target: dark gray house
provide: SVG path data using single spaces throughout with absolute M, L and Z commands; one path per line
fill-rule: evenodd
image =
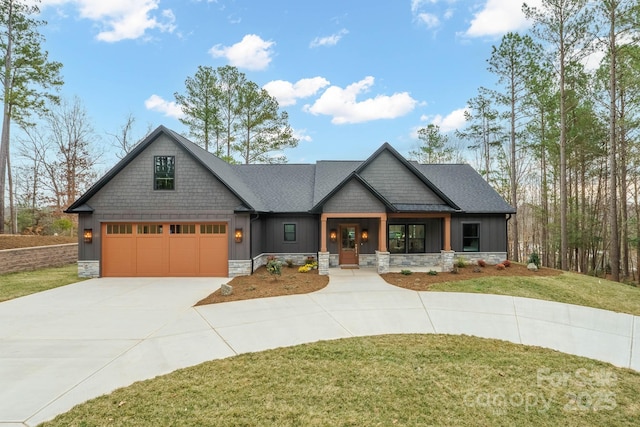
M 394 266 L 409 268 L 417 266 L 451 268 L 455 256 L 462 255 L 468 260 L 482 259 L 496 263 L 506 258 L 508 219 L 516 211 L 467 164 L 425 165 L 408 161 L 386 142 L 365 161 L 320 161 L 314 164 L 231 165 L 161 125 L 65 211 L 79 215 L 79 276 L 232 276 L 249 274 L 264 264 L 269 254 L 301 264 L 307 256 L 317 257 L 321 274 L 327 274 L 329 268 L 344 265 L 372 266 L 383 272 Z

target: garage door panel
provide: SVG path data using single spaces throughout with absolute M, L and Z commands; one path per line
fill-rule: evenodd
M 152 237 L 145 236 L 143 237 L 138 236 L 136 240 L 137 244 L 136 261 L 136 267 L 137 276 L 148 276 L 152 277 L 163 276 L 167 275 L 164 250 L 164 239 L 162 235 L 157 235 Z
M 169 240 L 170 254 L 169 273 L 173 276 L 198 276 L 198 261 L 197 250 L 198 240 L 195 235 L 191 236 L 172 236 Z
M 221 235 L 213 235 L 201 236 L 199 243 L 199 256 L 200 272 L 207 276 L 221 276 L 226 277 L 228 274 L 228 245 L 227 234 Z
M 135 275 L 135 241 L 130 227 L 119 227 L 109 227 L 105 224 L 103 227 L 103 236 L 102 257 L 110 261 L 102 264 L 102 275 L 112 277 L 126 277 Z

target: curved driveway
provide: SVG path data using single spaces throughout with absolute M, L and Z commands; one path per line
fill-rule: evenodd
M 514 297 L 477 294 L 418 292 L 398 288 L 387 284 L 371 269 L 347 270 L 331 269 L 329 286 L 321 291 L 309 294 L 225 303 L 191 308 L 193 304 L 219 287 L 226 279 L 185 279 L 173 278 L 95 279 L 0 303 L 0 427 L 35 425 L 69 409 L 79 403 L 129 384 L 209 360 L 278 347 L 323 340 L 357 336 L 402 333 L 430 333 L 465 334 L 551 348 L 564 352 L 606 361 L 615 365 L 640 370 L 640 317 L 565 304 Z

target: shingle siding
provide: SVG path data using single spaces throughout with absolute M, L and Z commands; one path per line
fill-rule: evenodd
M 384 151 L 368 165 L 365 168 L 360 175 L 383 196 L 392 203 L 409 204 L 444 204 L 444 201 L 432 191 L 414 174 L 401 163 L 397 158 L 387 151 Z
M 333 212 L 384 212 L 386 209 L 385 205 L 379 200 L 366 188 L 354 179 L 346 184 L 324 204 L 323 211 L 328 213 Z

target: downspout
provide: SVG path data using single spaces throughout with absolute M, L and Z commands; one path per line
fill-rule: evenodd
M 252 252 L 253 240 L 253 222 L 258 219 L 259 219 L 260 215 L 260 214 L 255 213 L 256 217 L 255 218 L 251 218 L 251 213 L 250 216 L 250 222 L 249 237 L 250 235 L 249 241 L 250 249 L 251 269 L 251 274 L 253 274 L 254 270 L 254 260 Z
M 509 243 L 508 224 L 509 220 L 512 218 L 512 214 L 508 213 L 507 216 L 505 223 L 505 231 L 507 251 L 507 259 L 509 254 L 508 247 Z

